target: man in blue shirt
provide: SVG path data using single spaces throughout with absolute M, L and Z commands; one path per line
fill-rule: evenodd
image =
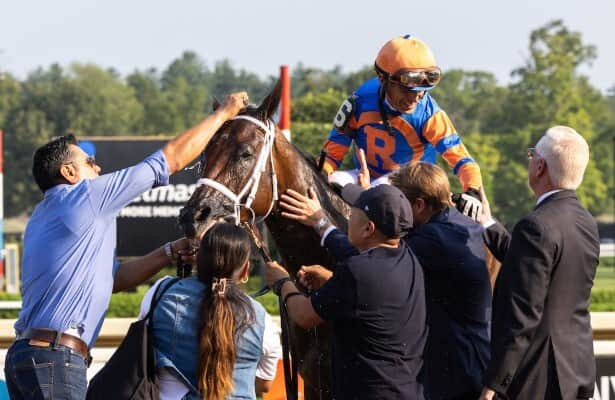
M 99 177 L 100 167 L 77 144 L 74 136 L 68 135 L 50 141 L 35 151 L 32 171 L 37 184 L 45 196 L 36 207 L 27 225 L 24 237 L 22 284 L 23 307 L 15 324 L 16 340 L 8 351 L 5 364 L 5 374 L 11 399 L 49 398 L 84 399 L 86 391 L 86 369 L 89 363 L 89 351 L 98 336 L 112 291 L 119 291 L 139 285 L 177 257 L 190 257 L 190 244 L 187 239 L 181 239 L 160 248 L 143 257 L 120 264 L 115 260 L 116 234 L 116 217 L 122 208 L 139 195 L 154 187 L 168 184 L 169 175 L 183 168 L 198 155 L 221 125 L 247 105 L 247 93 L 230 94 L 222 106 L 198 124 L 170 141 L 162 148 L 137 165 Z

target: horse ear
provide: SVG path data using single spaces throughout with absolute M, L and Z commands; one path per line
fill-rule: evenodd
M 263 101 L 258 108 L 258 113 L 265 119 L 272 117 L 277 111 L 281 98 L 281 93 L 282 87 L 279 79 L 275 87 Z
M 219 108 L 220 104 L 218 100 L 214 95 L 213 98 L 213 102 L 212 107 L 213 105 L 213 111 L 216 111 L 217 108 Z

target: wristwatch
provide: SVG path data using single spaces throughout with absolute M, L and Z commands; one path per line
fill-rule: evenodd
M 274 283 L 271 288 L 274 294 L 275 294 L 280 297 L 282 287 L 285 283 L 291 281 L 292 283 L 292 279 L 289 277 L 285 277 L 280 279 L 275 282 Z
M 323 229 L 330 223 L 328 218 L 325 216 L 324 216 L 318 220 L 314 228 L 316 231 L 316 232 L 320 234 Z

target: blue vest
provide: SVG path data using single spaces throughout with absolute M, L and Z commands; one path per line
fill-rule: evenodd
M 154 340 L 157 356 L 157 364 L 159 368 L 166 368 L 180 380 L 190 389 L 190 394 L 185 398 L 194 399 L 201 399 L 197 387 L 196 374 L 198 363 L 199 345 L 199 308 L 203 296 L 210 288 L 195 278 L 189 278 L 178 281 L 163 295 L 153 314 L 153 328 Z M 236 345 L 236 352 L 237 356 L 233 372 L 233 389 L 229 399 L 255 399 L 255 388 L 254 384 L 256 369 L 262 353 L 265 318 L 265 310 L 260 304 L 250 298 L 254 310 L 255 322 L 245 330 Z M 162 285 L 169 283 L 163 280 Z

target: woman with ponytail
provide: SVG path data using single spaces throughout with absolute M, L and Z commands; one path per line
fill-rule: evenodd
M 197 276 L 181 280 L 174 284 L 166 291 L 156 307 L 152 318 L 154 342 L 157 354 L 157 364 L 160 381 L 160 399 L 199 399 L 212 400 L 235 399 L 255 399 L 255 393 L 267 391 L 275 375 L 277 362 L 280 357 L 279 329 L 273 323 L 262 306 L 240 290 L 238 284 L 247 281 L 250 265 L 250 238 L 244 230 L 232 224 L 223 222 L 215 225 L 203 236 L 197 256 Z M 145 315 L 157 286 L 167 284 L 164 277 L 152 287 L 143 299 L 141 315 Z

